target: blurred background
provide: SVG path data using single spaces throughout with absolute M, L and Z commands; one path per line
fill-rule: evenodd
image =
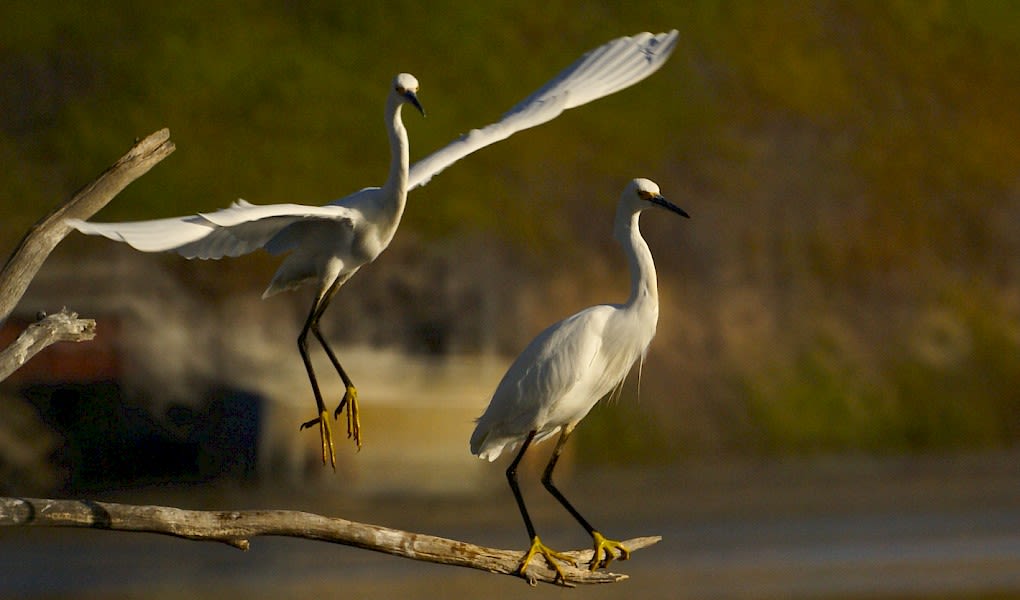
M 203 507 L 299 508 L 503 547 L 523 546 L 527 539 L 503 477 L 506 461 L 491 465 L 469 456 L 467 436 L 510 360 L 546 325 L 591 304 L 626 300 L 630 275 L 610 232 L 616 199 L 629 178 L 649 177 L 693 216 L 689 221 L 647 212 L 641 227 L 657 263 L 661 302 L 659 330 L 639 377 L 636 369 L 618 402 L 597 406 L 578 429 L 559 476 L 578 507 L 612 537 L 664 533 L 664 542 L 618 567 L 634 580 L 594 592 L 662 597 L 947 596 L 1020 593 L 1020 188 L 1020 6 L 1015 2 L 576 2 L 404 2 L 212 4 L 187 0 L 158 3 L 8 3 L 0 11 L 0 253 L 9 254 L 30 225 L 98 175 L 141 137 L 167 126 L 178 150 L 114 199 L 96 221 L 149 219 L 213 210 L 233 202 L 321 204 L 385 179 L 388 153 L 381 113 L 388 84 L 399 70 L 415 73 L 428 117 L 405 113 L 413 163 L 470 129 L 489 123 L 586 51 L 621 35 L 678 28 L 681 40 L 669 63 L 646 81 L 467 157 L 410 196 L 401 228 L 387 252 L 344 286 L 322 324 L 361 393 L 365 448 L 339 443 L 337 475 L 320 465 L 317 433 L 296 428 L 314 415 L 314 404 L 295 343 L 312 291 L 258 299 L 278 261 L 262 253 L 213 263 L 137 253 L 106 240 L 72 234 L 57 248 L 0 334 L 4 347 L 40 312 L 68 307 L 99 322 L 93 343 L 52 346 L 0 386 L 0 489 L 5 495 L 56 495 Z M 521 583 L 306 542 L 258 540 L 250 552 L 120 534 L 0 531 L 0 596 L 24 597 L 176 596 L 176 591 L 275 596 L 344 589 L 360 597 L 522 594 Z M 541 530 L 561 546 L 584 546 L 584 533 L 533 483 L 524 485 Z M 327 397 L 340 399 L 341 388 L 320 356 Z M 549 448 L 532 458 L 535 480 Z

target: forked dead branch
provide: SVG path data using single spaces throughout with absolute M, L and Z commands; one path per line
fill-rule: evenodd
M 63 221 L 68 218 L 88 219 L 105 206 L 124 188 L 174 151 L 175 147 L 169 138 L 169 129 L 162 129 L 137 142 L 129 151 L 95 180 L 81 189 L 67 202 L 57 208 L 30 228 L 10 257 L 0 273 L 0 324 L 8 318 L 45 261 L 57 245 L 73 229 Z M 86 341 L 94 338 L 95 322 L 90 319 L 83 319 L 65 309 L 58 313 L 41 319 L 30 327 L 13 343 L 0 353 L 0 381 L 6 378 L 41 350 L 58 341 Z

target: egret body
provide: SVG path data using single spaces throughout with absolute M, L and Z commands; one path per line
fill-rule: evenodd
M 541 553 L 563 579 L 557 560 L 573 561 L 568 557 L 545 546 L 537 536 L 518 486 L 516 469 L 524 454 L 532 443 L 560 434 L 542 478 L 543 485 L 592 536 L 595 546 L 591 570 L 607 564 L 615 557 L 614 550 L 625 560 L 630 552 L 618 542 L 603 538 L 552 483 L 552 474 L 564 445 L 576 426 L 602 397 L 619 388 L 635 362 L 643 358 L 655 333 L 658 314 L 657 280 L 651 253 L 639 230 L 639 215 L 645 208 L 660 207 L 686 217 L 687 213 L 662 197 L 656 184 L 646 179 L 634 179 L 625 189 L 619 201 L 613 235 L 625 250 L 631 274 L 631 292 L 626 303 L 590 307 L 547 328 L 534 339 L 514 361 L 497 387 L 487 408 L 478 420 L 470 441 L 471 453 L 490 461 L 520 445 L 520 450 L 506 471 L 508 481 L 523 518 L 532 544 L 520 567 L 522 576 L 535 553 Z

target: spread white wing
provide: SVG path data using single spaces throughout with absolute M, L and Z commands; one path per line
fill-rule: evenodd
M 132 222 L 100 223 L 69 219 L 67 223 L 81 232 L 90 235 L 101 235 L 115 241 L 126 243 L 138 250 L 146 252 L 174 251 L 188 258 L 218 259 L 227 256 L 241 256 L 264 246 L 287 226 L 300 221 L 317 220 L 336 223 L 337 227 L 350 227 L 357 214 L 349 208 L 333 204 L 322 206 L 311 206 L 292 204 L 254 205 L 240 199 L 228 208 L 213 212 L 181 217 Z M 277 252 L 289 249 L 280 246 L 269 250 Z
M 482 148 L 506 138 L 519 131 L 539 125 L 553 119 L 565 110 L 587 103 L 635 84 L 658 70 L 666 61 L 674 49 L 679 33 L 673 30 L 668 33 L 645 33 L 619 38 L 589 52 L 507 112 L 499 122 L 471 131 L 457 140 L 414 164 L 409 171 L 408 190 L 425 185 L 434 176 L 458 160 Z
M 294 204 L 255 205 L 240 200 L 228 208 L 211 213 L 136 222 L 99 223 L 68 219 L 67 223 L 84 234 L 101 235 L 145 252 L 174 251 L 188 258 L 217 258 L 242 255 L 263 247 L 274 253 L 292 250 L 299 242 L 294 224 L 303 221 L 315 222 L 316 231 L 332 228 L 335 236 L 341 236 L 362 220 L 362 213 L 356 207 L 378 194 L 378 188 L 367 188 L 326 206 L 310 206 Z M 412 166 L 409 171 L 409 190 L 423 185 L 445 168 L 468 154 L 510 136 L 514 133 L 549 121 L 567 109 L 581 105 L 634 84 L 658 70 L 668 58 L 676 45 L 678 34 L 674 31 L 654 35 L 647 33 L 617 39 L 589 52 L 542 87 L 512 108 L 501 120 L 480 130 L 474 130 Z

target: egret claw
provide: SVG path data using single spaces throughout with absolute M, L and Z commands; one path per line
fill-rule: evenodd
M 344 396 L 334 412 L 334 419 L 338 419 L 341 413 L 346 407 L 347 427 L 348 438 L 353 438 L 359 451 L 362 445 L 361 435 L 360 416 L 357 389 L 352 385 L 347 388 Z
M 630 556 L 630 552 L 621 542 L 605 538 L 601 533 L 595 530 L 592 534 L 594 542 L 594 553 L 591 561 L 589 564 L 589 570 L 594 571 L 601 567 L 607 567 L 614 559 L 627 560 Z M 618 551 L 618 555 L 614 555 L 613 550 Z M 599 557 L 604 555 L 604 559 Z
M 335 446 L 333 441 L 331 428 L 327 410 L 322 410 L 319 417 L 301 424 L 299 430 L 309 428 L 317 424 L 319 425 L 322 444 L 322 461 L 324 466 L 327 462 L 327 455 L 332 468 L 336 470 Z
M 537 554 L 542 554 L 548 564 L 557 574 L 554 581 L 560 582 L 564 585 L 569 585 L 560 566 L 556 561 L 561 561 L 576 566 L 576 560 L 570 556 L 553 550 L 543 544 L 538 536 L 535 536 L 532 541 L 532 545 L 522 561 L 518 571 L 519 575 L 524 576 L 528 566 L 533 557 Z

